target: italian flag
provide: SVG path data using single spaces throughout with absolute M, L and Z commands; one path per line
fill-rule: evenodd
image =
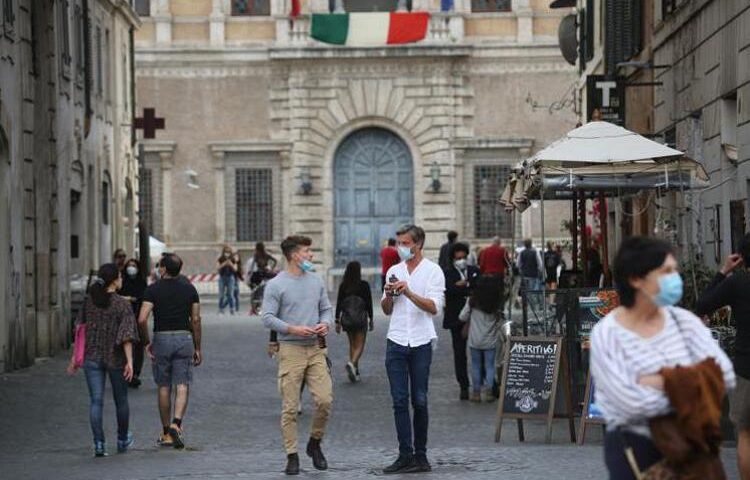
M 408 13 L 396 12 L 386 13 L 375 12 L 373 13 L 312 14 L 311 34 L 312 38 L 325 43 L 352 46 L 377 46 L 418 42 L 425 38 L 429 20 L 429 12 Z

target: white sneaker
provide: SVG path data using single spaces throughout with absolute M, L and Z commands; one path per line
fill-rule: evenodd
M 355 383 L 357 380 L 356 370 L 352 362 L 347 362 L 346 367 L 345 366 L 346 370 L 350 382 Z

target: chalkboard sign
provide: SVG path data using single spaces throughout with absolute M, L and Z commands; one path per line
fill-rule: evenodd
M 530 415 L 546 415 L 550 409 L 551 399 L 553 393 L 559 359 L 559 343 L 555 340 L 541 340 L 517 339 L 510 342 L 509 358 L 504 386 L 503 409 L 505 414 L 512 413 Z
M 551 429 L 554 416 L 555 402 L 561 370 L 563 371 L 562 382 L 565 388 L 566 417 L 568 418 L 571 432 L 571 441 L 575 442 L 575 431 L 573 421 L 569 382 L 566 368 L 560 369 L 561 363 L 566 361 L 562 353 L 563 345 L 563 338 L 529 337 L 509 337 L 506 350 L 497 419 L 495 441 L 500 441 L 503 418 L 518 418 L 519 438 L 523 442 L 523 428 L 522 419 L 543 419 L 547 421 L 547 443 L 551 442 Z

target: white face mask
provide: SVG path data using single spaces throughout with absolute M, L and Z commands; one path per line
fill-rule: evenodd
M 126 268 L 126 272 L 129 276 L 133 277 L 138 274 L 138 269 L 134 266 L 131 265 Z
M 467 265 L 467 260 L 465 259 L 454 260 L 454 264 L 459 270 L 463 270 L 466 269 Z

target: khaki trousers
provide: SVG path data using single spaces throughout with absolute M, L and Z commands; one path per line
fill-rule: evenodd
M 297 426 L 297 419 L 301 388 L 304 380 L 313 399 L 315 410 L 313 414 L 310 437 L 317 439 L 323 439 L 327 422 L 331 412 L 333 399 L 332 382 L 326 360 L 327 349 L 322 349 L 317 345 L 308 346 L 291 344 L 282 342 L 277 357 L 279 362 L 278 379 L 279 389 L 282 399 L 281 427 L 285 450 L 287 454 L 298 453 Z

